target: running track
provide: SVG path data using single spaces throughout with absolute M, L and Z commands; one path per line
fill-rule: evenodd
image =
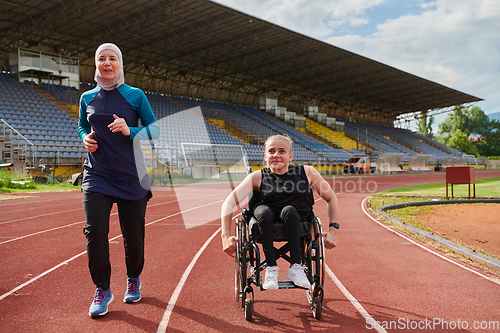
M 83 229 L 84 219 L 80 191 L 30 194 L 31 198 L 0 201 L 0 332 L 220 332 L 294 332 L 317 331 L 354 332 L 377 331 L 365 321 L 370 317 L 384 325 L 397 323 L 399 328 L 422 327 L 416 331 L 446 331 L 445 321 L 450 329 L 457 325 L 471 332 L 494 331 L 474 329 L 473 324 L 500 320 L 500 283 L 477 270 L 433 254 L 428 248 L 377 223 L 363 212 L 362 204 L 369 192 L 422 183 L 444 182 L 444 172 L 435 174 L 337 178 L 334 185 L 340 204 L 340 228 L 338 246 L 326 253 L 327 272 L 322 320 L 318 321 L 313 318 L 303 290 L 255 291 L 254 321 L 248 323 L 234 297 L 234 260 L 221 251 L 219 211 L 221 203 L 228 191 L 228 185 L 196 184 L 175 189 L 157 187 L 146 211 L 146 263 L 142 276 L 142 300 L 136 304 L 126 304 L 122 302 L 126 281 L 123 247 L 115 207 L 111 215 L 110 244 L 112 271 L 111 288 L 116 298 L 103 318 L 91 319 L 87 313 L 95 291 L 87 267 Z M 315 205 L 315 213 L 326 223 L 326 204 L 320 199 Z M 478 171 L 476 178 L 500 177 L 500 171 Z M 280 280 L 285 280 L 286 268 L 281 261 Z

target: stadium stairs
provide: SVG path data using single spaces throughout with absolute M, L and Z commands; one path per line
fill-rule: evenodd
M 54 104 L 58 107 L 59 110 L 63 111 L 69 115 L 71 119 L 73 119 L 77 120 L 78 118 L 78 111 L 74 109 L 63 100 L 60 99 L 48 91 L 46 87 L 42 87 L 34 84 L 33 88 L 38 94 L 43 95 L 46 99 L 48 101 Z M 30 83 L 26 83 L 27 86 Z
M 335 131 L 309 118 L 306 118 L 306 134 L 317 139 L 322 141 L 326 144 L 333 148 L 338 148 L 346 150 L 366 150 L 366 147 L 347 137 L 343 133 Z

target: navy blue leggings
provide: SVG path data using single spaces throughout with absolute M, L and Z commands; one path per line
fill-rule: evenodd
M 273 223 L 284 223 L 287 239 L 288 239 L 291 264 L 300 263 L 300 223 L 302 219 L 294 206 L 285 206 L 281 211 L 278 218 L 277 214 L 272 209 L 265 205 L 259 205 L 254 210 L 254 215 L 258 222 L 259 230 L 262 238 L 260 238 L 267 263 L 267 266 L 277 266 L 276 259 L 273 243 Z

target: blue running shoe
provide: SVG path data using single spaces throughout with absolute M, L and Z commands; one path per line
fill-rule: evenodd
M 140 277 L 134 278 L 130 278 L 130 276 L 127 280 L 127 290 L 124 296 L 123 302 L 128 303 L 133 303 L 137 302 L 141 300 L 141 295 L 140 291 L 141 285 Z
M 100 316 L 104 316 L 108 311 L 108 305 L 113 301 L 114 297 L 110 289 L 104 291 L 102 288 L 98 287 L 95 292 L 94 300 L 90 307 L 89 312 L 89 316 L 94 317 Z

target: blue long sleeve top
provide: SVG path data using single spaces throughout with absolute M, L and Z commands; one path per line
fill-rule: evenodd
M 81 139 L 95 130 L 94 138 L 97 142 L 98 147 L 96 151 L 89 153 L 84 163 L 82 190 L 96 192 L 128 200 L 139 200 L 147 194 L 151 197 L 151 189 L 144 157 L 140 144 L 140 140 L 150 140 L 158 138 L 160 134 L 158 125 L 151 107 L 144 93 L 139 89 L 123 84 L 117 88 L 107 91 L 97 87 L 82 94 L 80 101 L 78 132 Z M 130 129 L 130 136 L 125 136 L 120 132 L 113 133 L 107 126 L 114 121 L 113 114 L 125 120 Z

